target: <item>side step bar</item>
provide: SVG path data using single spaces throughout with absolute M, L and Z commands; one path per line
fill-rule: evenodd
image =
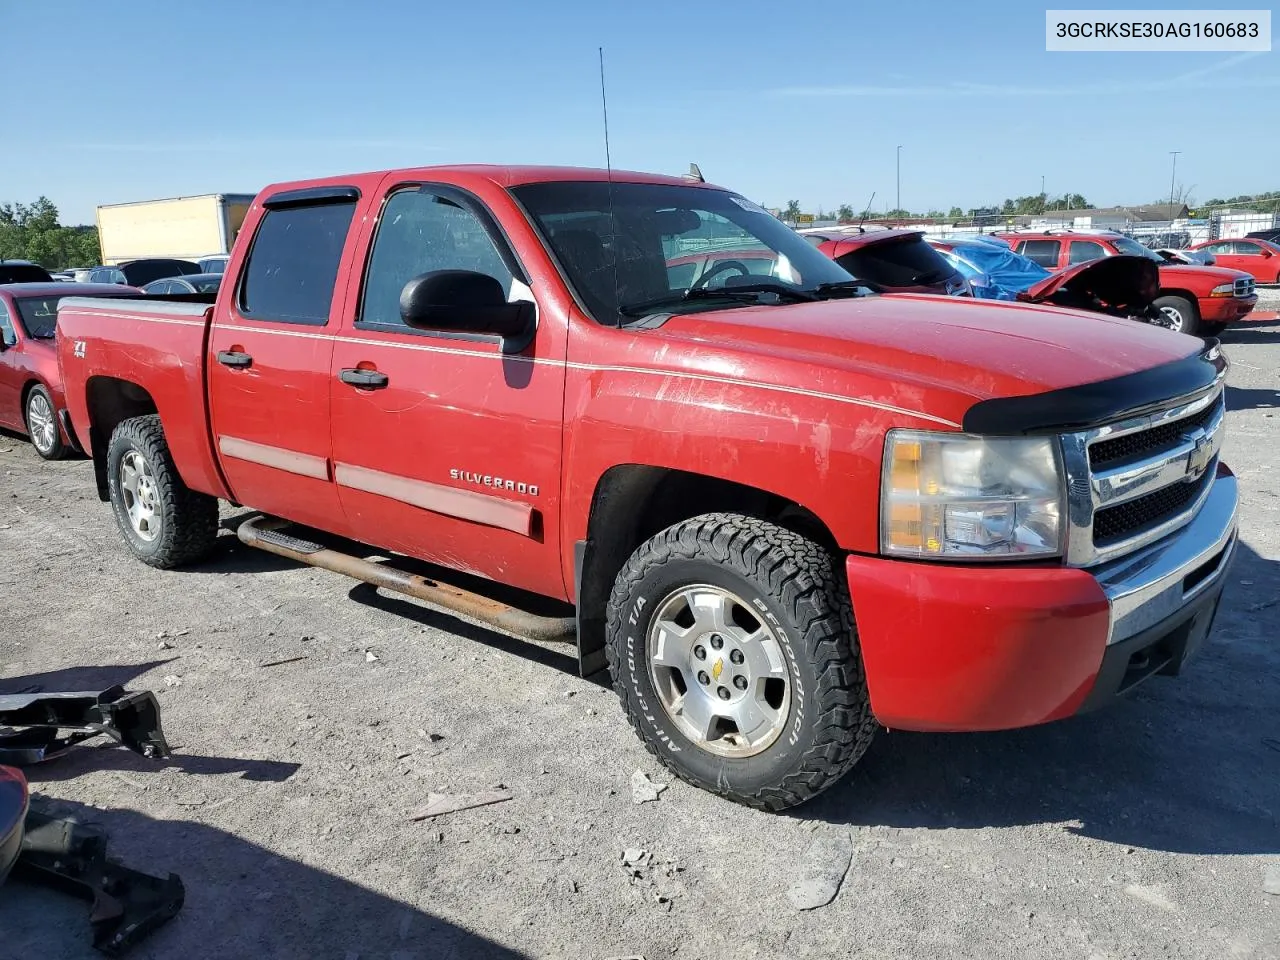
M 574 642 L 576 634 L 576 618 L 543 617 L 517 609 L 494 599 L 324 547 L 282 532 L 290 523 L 282 519 L 258 516 L 240 523 L 237 537 L 246 545 L 296 561 L 342 574 L 391 591 L 397 592 L 527 638 L 547 642 Z

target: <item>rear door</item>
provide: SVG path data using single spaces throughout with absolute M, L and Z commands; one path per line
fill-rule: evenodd
M 1235 268 L 1234 242 L 1229 240 L 1221 240 L 1208 245 L 1200 249 L 1213 255 L 1215 261 L 1214 266 Z
M 533 300 L 527 274 L 489 208 L 474 195 L 447 185 L 387 182 L 383 206 L 359 252 L 367 275 L 350 277 L 342 337 L 335 344 L 330 380 L 335 478 L 352 534 L 358 540 L 549 595 L 566 595 L 560 563 L 558 510 L 567 333 L 562 320 L 540 315 L 532 341 L 516 352 L 505 352 L 495 337 L 410 329 L 400 319 L 399 296 L 407 280 L 434 270 L 472 270 L 497 278 L 512 300 Z
M 1027 239 L 1019 242 L 1016 252 L 1032 260 L 1046 269 L 1053 270 L 1058 270 L 1062 243 L 1056 239 Z
M 1221 264 L 1250 273 L 1258 282 L 1269 283 L 1276 280 L 1280 267 L 1269 248 L 1257 242 L 1248 240 L 1234 240 L 1233 245 L 1233 253 L 1228 264 Z
M 329 374 L 334 331 L 341 304 L 337 280 L 358 202 L 358 189 L 347 186 L 285 192 L 268 199 L 234 288 L 220 301 L 211 333 L 208 382 L 214 437 L 222 469 L 236 500 L 259 509 L 317 527 L 343 532 L 342 514 L 330 466 Z

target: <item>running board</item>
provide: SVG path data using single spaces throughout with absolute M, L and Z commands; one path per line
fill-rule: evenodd
M 574 642 L 576 635 L 576 617 L 556 618 L 539 616 L 481 595 L 331 549 L 284 533 L 281 529 L 290 525 L 287 520 L 258 516 L 240 523 L 237 532 L 238 538 L 247 545 L 273 554 L 354 578 L 378 587 L 397 592 L 517 635 L 544 642 Z

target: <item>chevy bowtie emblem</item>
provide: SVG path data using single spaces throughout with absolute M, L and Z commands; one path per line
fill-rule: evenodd
M 723 669 L 723 658 L 718 658 L 713 667 L 711 672 L 714 680 L 718 681 Z
M 1187 476 L 1191 479 L 1197 479 L 1205 472 L 1214 455 L 1215 451 L 1212 439 L 1208 434 L 1200 433 L 1194 437 L 1194 446 L 1188 455 L 1187 464 Z

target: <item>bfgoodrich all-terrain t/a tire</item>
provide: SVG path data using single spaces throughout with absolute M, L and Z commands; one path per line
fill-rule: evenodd
M 650 752 L 682 779 L 743 804 L 774 811 L 802 803 L 838 781 L 866 751 L 878 726 L 871 712 L 848 591 L 836 558 L 819 544 L 767 521 L 731 514 L 710 514 L 684 521 L 657 534 L 634 553 L 616 579 L 607 611 L 608 656 L 614 684 L 630 722 Z
M 151 566 L 168 569 L 197 561 L 207 555 L 214 545 L 217 533 L 218 511 L 216 498 L 190 490 L 178 474 L 169 451 L 159 417 L 148 415 L 122 421 L 113 432 L 107 454 L 107 470 L 109 498 L 123 537 L 134 555 Z

